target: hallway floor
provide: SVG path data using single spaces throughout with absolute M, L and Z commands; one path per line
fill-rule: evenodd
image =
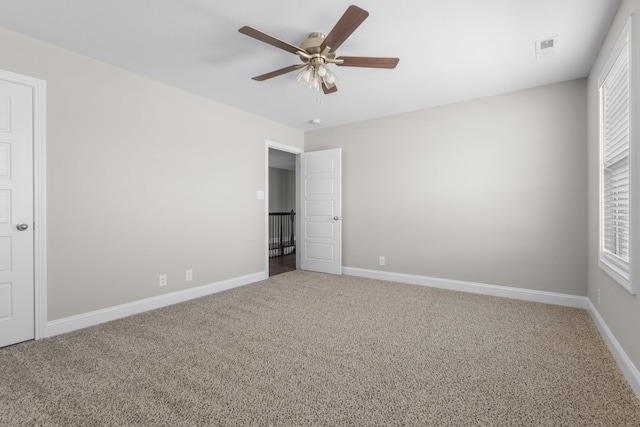
M 296 254 L 286 255 L 286 256 L 270 258 L 269 261 L 269 277 L 273 276 L 287 272 L 291 271 L 296 270 Z

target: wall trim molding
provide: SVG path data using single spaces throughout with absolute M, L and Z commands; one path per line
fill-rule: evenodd
M 374 279 L 385 280 L 435 288 L 508 298 L 565 306 L 575 308 L 588 309 L 587 297 L 558 293 L 478 283 L 447 279 L 436 278 L 424 276 L 347 267 L 343 267 L 343 274 Z
M 588 297 L 509 287 L 407 274 L 348 267 L 343 267 L 343 274 L 352 276 L 403 283 L 421 286 L 486 295 L 578 308 L 587 310 L 621 370 L 636 395 L 640 400 L 640 373 L 617 340 L 596 308 Z M 261 272 L 200 286 L 195 288 L 178 291 L 112 307 L 52 321 L 46 323 L 42 338 L 49 337 L 73 331 L 198 298 L 268 279 L 268 272 Z
M 262 272 L 247 275 L 189 289 L 182 290 L 115 306 L 47 322 L 43 337 L 50 337 L 111 321 L 152 310 L 183 302 L 268 279 L 268 272 Z
M 296 185 L 299 185 L 299 154 L 304 153 L 304 149 L 287 145 L 269 140 L 265 140 L 264 153 L 265 166 L 264 187 L 265 198 L 264 201 L 264 209 L 265 239 L 264 268 L 268 275 L 269 267 L 269 202 L 270 198 L 269 189 L 269 149 L 273 149 L 290 153 L 296 155 L 296 168 L 295 172 L 296 176 Z M 295 235 L 298 236 L 300 232 L 299 221 L 295 221 Z M 300 212 L 299 200 L 296 191 L 296 212 Z M 300 251 L 296 251 L 296 265 L 299 265 L 300 259 L 299 260 Z
M 493 285 L 407 274 L 348 267 L 343 267 L 343 274 L 354 276 L 416 285 L 463 292 L 501 297 L 563 306 L 584 309 L 588 311 L 609 349 L 635 394 L 640 400 L 640 373 L 617 340 L 591 301 L 588 297 L 534 290 Z
M 588 307 L 587 309 L 611 352 L 638 399 L 640 399 L 640 372 L 634 365 L 600 314 L 597 309 L 589 299 L 587 299 Z

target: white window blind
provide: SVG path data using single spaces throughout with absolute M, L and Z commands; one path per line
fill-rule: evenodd
M 631 293 L 635 292 L 631 278 L 632 226 L 631 222 L 632 196 L 632 160 L 631 149 L 632 131 L 631 114 L 632 108 L 631 89 L 632 85 L 631 60 L 631 17 L 601 73 L 599 81 L 600 89 L 600 251 L 599 259 L 601 267 Z

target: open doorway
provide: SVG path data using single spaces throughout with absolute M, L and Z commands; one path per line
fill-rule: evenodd
M 268 274 L 272 276 L 295 270 L 297 266 L 296 258 L 297 254 L 297 202 L 296 175 L 297 154 L 272 147 L 268 147 L 268 211 L 267 230 L 268 245 L 267 249 L 268 255 Z

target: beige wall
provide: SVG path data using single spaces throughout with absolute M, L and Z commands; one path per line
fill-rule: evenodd
M 591 300 L 637 369 L 640 369 L 640 335 L 638 331 L 640 327 L 640 298 L 636 295 L 631 295 L 601 270 L 598 264 L 598 164 L 599 160 L 598 141 L 598 88 L 597 83 L 598 75 L 629 16 L 632 13 L 640 14 L 640 0 L 623 0 L 591 73 L 588 84 L 589 150 L 588 170 L 589 182 L 589 242 L 588 265 L 588 295 Z M 634 68 L 635 82 L 635 104 L 636 108 L 634 120 L 636 124 L 634 139 L 636 150 L 636 165 L 640 166 L 640 150 L 638 146 L 640 139 L 638 121 L 638 114 L 640 106 L 640 81 L 639 76 L 640 64 L 637 60 L 640 56 L 640 22 L 636 16 L 633 41 L 635 56 Z M 640 265 L 640 230 L 636 229 L 633 236 L 636 243 L 636 251 L 633 260 L 636 270 L 635 282 L 637 287 Z M 635 215 L 636 224 L 640 225 L 640 210 L 636 210 Z M 597 305 L 597 292 L 599 288 L 601 293 L 601 304 Z M 637 198 L 640 194 L 637 186 L 634 193 Z M 640 208 L 640 200 L 636 200 L 636 206 Z M 639 184 L 637 178 L 634 183 Z
M 339 147 L 343 148 L 343 265 L 347 266 L 579 295 L 586 295 L 587 218 L 586 83 L 584 79 L 555 85 L 307 133 L 305 137 L 305 151 Z M 386 256 L 386 267 L 377 266 L 378 255 Z
M 48 104 L 47 155 L 48 205 L 48 319 L 53 320 L 204 284 L 264 271 L 264 201 L 257 201 L 256 190 L 264 190 L 265 139 L 297 147 L 303 147 L 303 133 L 125 71 L 0 28 L 0 68 L 47 81 Z M 162 273 L 168 274 L 168 287 L 159 288 L 157 276 Z M 185 268 L 194 270 L 194 282 L 185 283 Z

